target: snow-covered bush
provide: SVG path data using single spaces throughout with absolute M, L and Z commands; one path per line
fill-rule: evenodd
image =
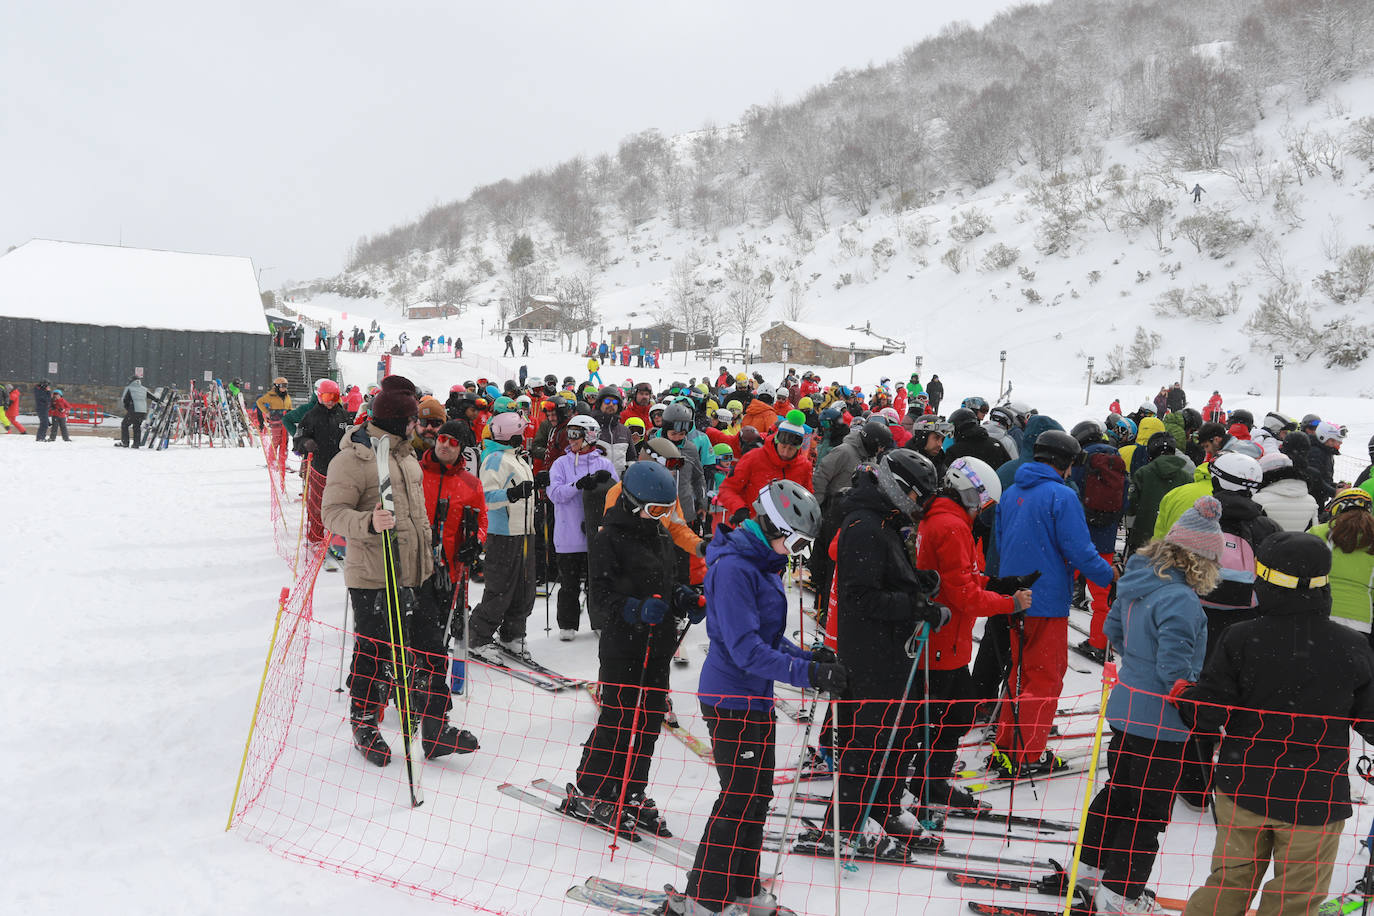
M 1247 320 L 1243 328 L 1250 336 L 1253 343 L 1267 349 L 1294 355 L 1299 359 L 1307 360 L 1320 346 L 1319 331 L 1312 325 L 1310 304 L 1300 298 L 1300 290 L 1292 283 L 1279 283 L 1261 295 L 1259 305 Z
M 960 273 L 965 261 L 965 257 L 964 248 L 955 246 L 947 249 L 941 257 L 940 260 L 956 274 Z
M 1127 365 L 1130 370 L 1137 371 L 1149 368 L 1153 363 L 1154 354 L 1162 342 L 1162 336 L 1155 332 L 1150 332 L 1138 325 L 1129 351 Z
M 1323 271 L 1313 283 L 1319 290 L 1338 303 L 1355 302 L 1359 300 L 1374 287 L 1374 246 L 1356 245 L 1347 250 L 1340 258 L 1334 270 Z
M 1366 359 L 1374 342 L 1374 327 L 1356 324 L 1352 318 L 1345 316 L 1323 326 L 1321 330 L 1321 349 L 1327 368 L 1339 367 L 1346 368 L 1354 368 Z
M 1205 252 L 1214 259 L 1220 259 L 1251 238 L 1256 230 L 1253 224 L 1234 219 L 1224 210 L 1211 208 L 1179 220 L 1172 235 L 1174 239 L 1183 237 L 1193 245 L 1199 254 Z
M 986 251 L 980 263 L 980 269 L 984 271 L 993 271 L 1007 268 L 1016 262 L 1020 256 L 1020 249 L 998 242 Z
M 956 212 L 951 218 L 950 237 L 958 242 L 966 243 L 986 233 L 991 232 L 993 228 L 991 220 L 983 211 L 976 207 L 971 207 L 961 213 Z
M 1239 312 L 1241 295 L 1239 286 L 1232 282 L 1224 292 L 1214 292 L 1205 284 L 1200 284 L 1186 291 L 1178 287 L 1168 290 L 1155 301 L 1152 307 L 1155 313 L 1163 317 L 1182 317 L 1217 323 L 1223 318 Z

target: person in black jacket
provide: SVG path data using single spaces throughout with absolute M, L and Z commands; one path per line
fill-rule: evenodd
M 1186 393 L 1179 382 L 1175 382 L 1168 391 L 1166 397 L 1166 404 L 1168 412 L 1178 412 L 1183 410 L 1187 405 Z
M 38 426 L 36 436 L 38 442 L 48 441 L 49 411 L 51 403 L 51 394 L 49 383 L 45 380 L 40 380 L 34 384 L 32 391 L 35 403 L 35 408 L 38 419 Z
M 297 424 L 294 451 L 298 454 L 311 456 L 307 484 L 307 542 L 316 546 L 325 538 L 320 509 L 330 461 L 338 454 L 343 433 L 353 422 L 342 402 L 338 383 L 325 378 L 319 383 L 316 403 Z
M 671 511 L 677 500 L 677 485 L 670 470 L 653 460 L 632 463 L 624 473 L 621 496 L 605 515 L 589 546 L 589 617 L 602 622 L 599 650 L 599 716 L 560 808 L 565 814 L 616 831 L 620 836 L 633 837 L 640 828 L 663 837 L 672 836 L 654 801 L 646 796 L 648 772 L 665 713 L 671 659 L 679 641 L 678 621 L 699 616 L 698 593 L 676 579 L 675 547 L 660 519 Z
M 976 413 L 972 410 L 961 407 L 953 412 L 948 419 L 953 429 L 953 442 L 946 451 L 945 461 L 951 463 L 958 457 L 970 456 L 982 460 L 995 469 L 1011 459 L 1000 443 L 991 438 L 987 430 L 981 425 Z
M 904 764 L 914 750 L 919 731 L 915 727 L 922 689 L 921 681 L 910 677 L 924 647 L 923 627 L 940 628 L 949 618 L 949 610 L 929 601 L 938 589 L 939 575 L 914 569 L 901 530 L 914 524 L 939 486 L 939 476 L 927 458 L 908 449 L 896 449 L 875 464 L 861 464 L 846 498 L 844 518 L 839 532 L 837 568 L 837 645 L 839 657 L 850 673 L 845 702 L 836 713 L 839 737 L 839 810 L 841 841 L 856 857 L 904 860 L 912 851 L 937 845 L 902 802 Z M 827 831 L 803 833 L 796 851 L 828 857 L 834 853 L 833 809 L 827 809 Z M 884 828 L 876 833 L 864 829 L 864 811 Z M 891 754 L 883 753 L 896 728 Z M 908 651 L 919 646 L 915 659 Z
M 1308 454 L 1308 467 L 1310 472 L 1312 485 L 1315 489 L 1314 496 L 1320 505 L 1325 506 L 1339 491 L 1348 485 L 1343 482 L 1335 482 L 1334 467 L 1334 458 L 1338 455 L 1345 436 L 1344 429 L 1328 421 L 1321 421 L 1311 438 L 1312 444 Z
M 939 411 L 939 407 L 944 395 L 944 386 L 937 375 L 932 375 L 929 381 L 925 386 L 925 389 L 932 412 L 938 415 Z
M 1331 552 L 1318 536 L 1281 531 L 1257 547 L 1255 588 L 1261 616 L 1231 627 L 1206 663 L 1197 684 L 1176 683 L 1180 712 L 1200 733 L 1219 734 L 1224 728 L 1216 774 L 1216 835 L 1210 877 L 1190 898 L 1183 916 L 1225 916 L 1245 914 L 1272 857 L 1274 875 L 1264 888 L 1261 911 L 1279 914 L 1311 913 L 1326 896 L 1343 826 L 1351 815 L 1348 731 L 1353 728 L 1368 742 L 1374 739 L 1374 656 L 1364 636 L 1329 619 Z

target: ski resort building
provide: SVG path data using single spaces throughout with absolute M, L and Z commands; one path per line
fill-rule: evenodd
M 776 321 L 760 335 L 761 358 L 765 362 L 791 362 L 828 367 L 849 366 L 851 354 L 855 363 L 890 353 L 905 351 L 905 343 L 873 333 L 869 327 L 835 327 L 792 321 Z
M 255 271 L 248 257 L 210 255 L 36 239 L 0 256 L 0 381 L 19 385 L 26 391 L 41 378 L 63 389 L 68 401 L 102 404 L 109 413 L 121 416 L 120 394 L 130 378 L 140 373 L 150 388 L 173 384 L 184 391 L 192 380 L 199 386 L 208 378 L 243 378 L 256 392 L 270 381 L 269 334 Z

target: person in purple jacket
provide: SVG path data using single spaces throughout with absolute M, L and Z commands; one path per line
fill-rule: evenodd
M 700 676 L 699 693 L 721 789 L 699 844 L 684 895 L 669 894 L 667 911 L 684 916 L 706 916 L 724 911 L 764 916 L 792 914 L 760 885 L 759 868 L 765 820 L 772 797 L 775 760 L 773 682 L 780 680 L 798 687 L 815 687 L 837 695 L 846 685 L 846 671 L 829 650 L 804 651 L 786 639 L 787 601 L 780 573 L 791 554 L 806 549 L 819 531 L 821 511 L 813 495 L 791 480 L 777 480 L 762 491 L 754 505 L 755 516 L 734 529 L 722 528 L 707 549 L 706 624 L 711 646 Z
M 566 426 L 569 451 L 556 459 L 550 468 L 547 494 L 555 506 L 554 546 L 557 556 L 558 579 L 557 618 L 560 641 L 572 641 L 578 631 L 581 613 L 581 588 L 588 575 L 588 533 L 585 529 L 583 494 L 590 490 L 605 490 L 610 483 L 619 479 L 613 463 L 596 440 L 600 429 L 596 421 L 589 416 L 574 416 Z

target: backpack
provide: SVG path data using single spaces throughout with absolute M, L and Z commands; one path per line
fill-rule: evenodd
M 1242 610 L 1257 607 L 1257 600 L 1254 593 L 1255 557 L 1253 546 L 1244 535 L 1223 530 L 1223 549 L 1220 564 L 1221 577 L 1216 589 L 1204 596 L 1200 596 L 1202 605 L 1207 608 L 1230 610 Z
M 1121 455 L 1114 451 L 1099 451 L 1087 454 L 1084 464 L 1083 489 L 1083 502 L 1086 520 L 1090 526 L 1099 527 L 1112 524 L 1123 510 L 1125 489 L 1126 467 Z

